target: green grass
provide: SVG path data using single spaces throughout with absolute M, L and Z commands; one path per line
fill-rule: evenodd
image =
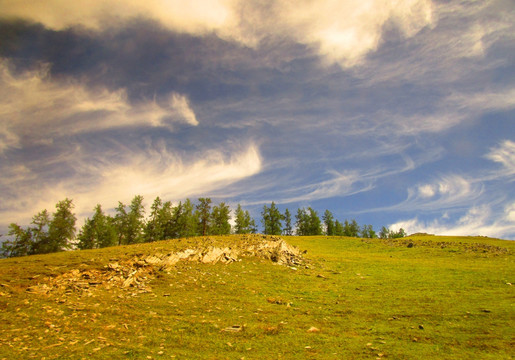
M 132 246 L 0 260 L 0 359 L 91 359 L 377 359 L 509 359 L 513 357 L 515 345 L 515 287 L 514 242 L 483 238 L 463 238 L 419 236 L 393 241 L 322 237 L 286 237 L 286 241 L 306 251 L 306 265 L 294 269 L 257 258 L 247 258 L 227 265 L 215 264 L 179 263 L 170 274 L 159 272 L 149 284 L 153 291 L 95 288 L 88 292 L 68 292 L 59 289 L 49 295 L 29 294 L 27 288 L 74 269 L 101 269 L 110 262 L 123 260 L 138 254 L 173 251 L 195 246 L 201 239 L 176 240 Z M 236 236 L 213 239 L 216 244 L 233 244 L 240 239 Z M 244 329 L 237 332 L 221 331 L 236 324 Z M 309 332 L 315 326 L 319 331 Z

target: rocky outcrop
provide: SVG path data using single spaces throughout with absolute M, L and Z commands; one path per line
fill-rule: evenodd
M 39 284 L 28 288 L 28 292 L 38 294 L 48 294 L 55 291 L 68 292 L 84 292 L 96 287 L 110 288 L 115 287 L 123 289 L 136 288 L 143 290 L 147 289 L 148 282 L 152 279 L 156 272 L 171 272 L 179 262 L 191 262 L 207 264 L 223 263 L 227 264 L 237 261 L 242 257 L 256 257 L 266 259 L 278 264 L 289 266 L 302 264 L 301 252 L 296 248 L 286 243 L 282 238 L 274 236 L 252 235 L 243 235 L 238 242 L 229 247 L 221 247 L 210 245 L 210 238 L 204 238 L 197 248 L 188 248 L 181 251 L 164 254 L 158 253 L 134 256 L 133 258 L 109 263 L 102 269 L 90 269 L 84 270 L 74 269 L 58 276 L 43 279 Z

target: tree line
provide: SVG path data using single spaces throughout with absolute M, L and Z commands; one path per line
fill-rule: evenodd
M 239 234 L 257 233 L 258 229 L 248 210 L 244 210 L 239 203 L 232 217 L 235 225 L 231 226 L 231 208 L 225 203 L 213 204 L 211 198 L 199 198 L 195 204 L 189 199 L 174 205 L 169 201 L 164 202 L 158 197 L 153 201 L 146 219 L 142 196 L 136 195 L 129 204 L 118 203 L 113 216 L 105 213 L 99 203 L 95 206 L 92 217 L 86 219 L 80 230 L 76 233 L 76 217 L 73 211 L 74 207 L 72 200 L 67 198 L 56 203 L 56 211 L 51 215 L 46 209 L 33 216 L 30 226 L 24 228 L 15 223 L 10 224 L 8 234 L 10 238 L 2 243 L 1 252 L 4 257 L 13 257 L 56 252 L 78 248 L 82 250 L 196 236 Z M 360 237 L 367 238 L 389 238 L 402 237 L 406 235 L 402 228 L 396 233 L 383 226 L 378 235 L 370 225 L 359 226 L 355 220 L 341 222 L 334 217 L 330 210 L 326 210 L 321 218 L 316 210 L 310 208 L 299 208 L 293 218 L 288 208 L 282 214 L 273 201 L 270 205 L 264 205 L 260 215 L 263 233 L 269 235 L 296 235 L 300 236 L 317 235 Z

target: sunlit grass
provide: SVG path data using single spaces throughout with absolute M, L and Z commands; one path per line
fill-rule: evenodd
M 286 237 L 287 241 L 305 251 L 306 265 L 293 268 L 274 264 L 268 260 L 249 258 L 228 265 L 216 264 L 179 263 L 171 273 L 158 272 L 150 283 L 151 291 L 93 288 L 84 293 L 59 291 L 49 295 L 30 294 L 25 289 L 42 281 L 45 276 L 55 276 L 74 269 L 101 269 L 110 262 L 142 254 L 180 250 L 194 246 L 201 239 L 194 239 L 4 260 L 0 261 L 0 359 L 60 358 L 133 359 L 303 359 L 381 358 L 400 359 L 428 358 L 439 359 L 509 359 L 513 354 L 515 334 L 514 287 L 509 284 L 515 282 L 514 246 L 512 242 L 480 238 L 422 237 L 412 237 L 413 246 L 407 247 L 409 243 L 347 238 L 305 237 Z M 237 236 L 212 239 L 215 244 L 233 244 L 239 240 Z M 486 244 L 492 247 L 466 247 L 464 244 Z M 451 242 L 449 247 L 432 246 L 441 242 Z

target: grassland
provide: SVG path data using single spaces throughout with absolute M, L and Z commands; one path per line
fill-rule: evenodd
M 177 251 L 196 246 L 200 239 L 177 240 L 121 247 L 0 260 L 0 359 L 309 359 L 509 359 L 514 356 L 515 343 L 515 273 L 515 242 L 483 238 L 458 238 L 416 235 L 407 239 L 390 240 L 325 237 L 285 237 L 287 242 L 307 251 L 304 265 L 292 267 L 275 264 L 268 260 L 250 257 L 228 264 L 178 263 L 171 272 L 153 272 L 145 288 L 92 286 L 84 290 L 57 288 L 46 294 L 38 294 L 27 290 L 77 269 L 82 272 L 105 270 L 105 265 L 140 255 Z M 213 243 L 232 246 L 241 240 L 238 236 L 211 239 Z

